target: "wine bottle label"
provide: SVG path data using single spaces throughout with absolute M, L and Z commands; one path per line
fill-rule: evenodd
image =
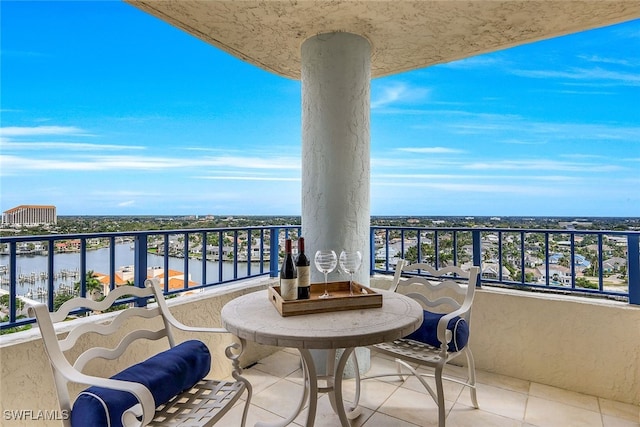
M 309 287 L 310 285 L 310 267 L 308 266 L 298 266 L 297 270 L 298 278 L 298 287 Z
M 297 266 L 297 273 L 298 299 L 310 299 L 310 266 Z
M 284 300 L 297 300 L 297 278 L 291 279 L 280 279 L 280 291 L 281 295 Z

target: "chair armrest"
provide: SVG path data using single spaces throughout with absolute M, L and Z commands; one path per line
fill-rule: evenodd
M 228 333 L 230 332 L 223 328 L 200 327 L 196 327 L 185 325 L 173 318 L 174 319 L 167 319 L 172 326 L 183 331 L 188 332 L 214 333 Z
M 398 285 L 399 284 L 402 272 L 404 266 L 408 264 L 408 262 L 407 261 L 403 259 L 399 259 L 396 265 L 395 271 L 392 284 L 390 288 L 389 287 L 389 291 L 394 292 L 396 292 Z
M 229 333 L 226 329 L 222 328 L 201 327 L 197 327 L 185 325 L 174 317 L 168 307 L 159 283 L 156 279 L 147 279 L 145 282 L 145 286 L 152 289 L 155 295 L 156 301 L 164 317 L 170 324 L 172 326 L 183 331 L 189 332 L 222 333 Z
M 242 370 L 239 364 L 239 360 L 244 350 L 244 340 L 240 338 L 240 343 L 234 342 L 225 348 L 225 355 L 231 362 L 233 368 L 232 375 L 236 380 L 240 380 L 241 378 L 244 383 L 245 379 L 240 377 Z
M 463 317 L 469 310 L 471 306 L 467 307 L 464 305 L 458 309 L 446 314 L 439 319 L 437 327 L 437 336 L 440 343 L 446 347 L 453 338 L 451 332 L 448 328 L 449 321 L 454 318 L 458 316 Z

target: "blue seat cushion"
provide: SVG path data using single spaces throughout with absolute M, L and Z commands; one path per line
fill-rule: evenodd
M 440 348 L 441 344 L 437 336 L 437 327 L 439 320 L 446 314 L 440 314 L 434 313 L 424 310 L 424 316 L 422 325 L 415 331 L 404 338 L 406 338 L 425 343 L 435 347 Z M 469 330 L 467 322 L 462 318 L 457 316 L 449 320 L 447 328 L 452 332 L 452 339 L 448 346 L 448 352 L 456 352 L 461 350 L 468 344 Z
M 190 388 L 207 375 L 210 369 L 211 359 L 210 353 L 205 344 L 197 340 L 189 340 L 120 372 L 110 378 L 141 383 L 149 389 L 153 395 L 156 407 L 168 401 L 176 395 Z M 128 392 L 93 386 L 80 393 L 73 406 L 71 413 L 71 426 L 86 427 L 122 427 L 122 416 L 123 412 L 138 403 L 134 395 Z

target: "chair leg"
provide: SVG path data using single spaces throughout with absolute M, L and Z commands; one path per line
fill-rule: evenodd
M 241 376 L 242 370 L 239 364 L 239 359 L 241 355 L 246 347 L 246 340 L 240 337 L 239 341 L 239 345 L 233 344 L 226 349 L 225 352 L 226 356 L 232 361 L 233 370 L 232 375 L 235 380 L 243 383 L 247 394 L 241 422 L 241 427 L 245 427 L 253 391 L 251 383 L 245 378 Z M 236 354 L 233 352 L 232 348 L 236 349 Z
M 245 427 L 251 400 L 252 394 L 252 390 L 250 384 L 247 390 L 247 396 L 244 408 L 243 410 L 243 414 L 241 423 L 241 427 Z
M 405 365 L 406 367 L 406 364 L 405 364 L 398 359 L 396 359 L 396 370 L 398 374 L 398 377 L 401 382 L 403 382 L 405 381 L 405 377 L 402 372 L 402 366 Z
M 442 375 L 444 366 L 437 366 L 435 370 L 436 390 L 437 395 L 438 415 L 438 427 L 445 427 L 446 407 L 445 409 L 444 397 L 443 382 Z
M 468 347 L 464 350 L 466 355 L 468 370 L 468 382 L 470 391 L 470 395 L 473 406 L 477 409 L 479 406 L 477 401 L 476 386 L 475 364 L 473 355 L 470 349 Z
M 400 359 L 396 359 L 396 362 L 400 368 L 400 366 L 404 366 L 410 373 L 409 375 L 413 376 L 420 381 L 420 383 L 424 386 L 426 390 L 434 400 L 437 404 L 438 399 L 437 395 L 429 384 L 425 380 L 421 374 L 419 373 L 407 363 Z

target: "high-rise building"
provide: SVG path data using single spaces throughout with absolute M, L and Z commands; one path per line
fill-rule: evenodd
M 2 218 L 2 225 L 8 225 L 31 226 L 57 224 L 56 206 L 48 205 L 21 205 L 3 212 Z

